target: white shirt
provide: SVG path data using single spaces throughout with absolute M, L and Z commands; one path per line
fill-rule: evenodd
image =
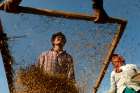
M 140 86 L 138 85 L 139 84 L 131 81 L 132 76 L 136 75 L 135 74 L 140 72 L 140 71 L 137 67 L 136 65 L 132 64 L 127 64 L 122 66 L 121 65 L 122 72 L 118 73 L 117 73 L 114 71 L 112 71 L 110 79 L 111 81 L 110 80 L 111 84 L 111 87 L 108 93 L 123 93 L 123 92 L 127 85 L 127 87 L 130 87 L 136 90 L 136 91 L 140 90 Z

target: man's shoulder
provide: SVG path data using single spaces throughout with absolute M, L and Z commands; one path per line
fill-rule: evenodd
M 48 51 L 44 51 L 41 53 L 41 57 L 42 56 L 48 55 L 51 51 L 49 50 Z
M 69 62 L 73 62 L 73 56 L 72 58 L 71 54 L 67 53 L 69 52 L 64 51 L 65 57 L 68 61 Z
M 122 68 L 127 68 L 125 69 L 134 68 L 138 67 L 134 64 L 124 64 L 126 65 L 122 66 Z
M 137 70 L 139 68 L 134 64 L 127 64 L 121 67 L 121 69 L 125 71 L 129 72 L 133 70 Z
M 68 57 L 72 58 L 71 54 L 65 51 L 65 53 Z

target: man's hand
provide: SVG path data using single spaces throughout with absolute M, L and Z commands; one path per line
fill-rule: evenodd
M 97 23 L 102 23 L 106 22 L 106 19 L 107 21 L 109 17 L 108 16 L 104 9 L 94 9 L 95 11 L 94 16 L 96 17 L 94 21 Z
M 22 0 L 6 0 L 4 3 L 4 10 L 8 12 L 19 13 L 20 12 L 19 9 L 19 5 Z
M 92 6 L 94 10 L 95 11 L 93 16 L 96 17 L 94 21 L 97 23 L 102 23 L 107 22 L 105 21 L 109 18 L 103 7 L 103 0 L 91 0 L 93 1 L 93 5 Z

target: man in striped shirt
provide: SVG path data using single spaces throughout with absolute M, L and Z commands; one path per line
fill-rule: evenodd
M 66 38 L 64 34 L 62 32 L 58 32 L 53 34 L 51 39 L 52 45 L 53 46 L 52 49 L 46 52 L 44 52 L 40 55 L 38 59 L 38 63 L 41 69 L 42 67 L 44 71 L 45 72 L 49 74 L 53 74 L 53 75 L 57 74 L 61 75 L 61 74 L 66 76 L 67 78 L 71 80 L 75 80 L 74 71 L 73 59 L 72 56 L 65 51 L 64 52 L 63 48 L 66 42 Z

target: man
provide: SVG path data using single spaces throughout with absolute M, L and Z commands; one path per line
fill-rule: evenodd
M 112 64 L 114 68 L 111 74 L 111 89 L 110 87 L 109 93 L 140 93 L 140 86 L 137 82 L 133 82 L 131 79 L 134 75 L 140 72 L 140 71 L 137 67 L 136 65 L 132 64 L 125 64 L 125 61 L 123 57 L 117 54 L 113 54 L 111 59 L 112 63 Z
M 52 75 L 57 75 L 57 74 L 66 76 L 67 78 L 71 80 L 75 80 L 74 71 L 73 59 L 70 54 L 68 54 L 65 50 L 64 52 L 63 48 L 66 42 L 66 38 L 64 34 L 61 32 L 56 32 L 58 33 L 54 33 L 52 36 L 51 41 L 52 45 L 52 49 L 47 52 L 43 52 L 39 57 L 38 61 L 40 68 L 43 68 L 44 72 L 45 72 Z

